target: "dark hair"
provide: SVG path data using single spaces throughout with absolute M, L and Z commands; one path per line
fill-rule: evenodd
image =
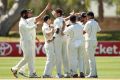
M 25 9 L 23 10 L 22 10 L 20 14 L 21 14 L 21 16 L 22 18 L 24 14 L 27 14 L 27 10 Z
M 43 18 L 44 22 L 46 22 L 49 18 L 50 20 L 50 16 L 49 15 L 45 15 Z
M 79 21 L 82 19 L 81 16 L 78 16 L 77 19 Z
M 62 9 L 58 8 L 55 10 L 55 12 L 60 14 L 61 17 L 63 14 L 63 13 Z
M 76 17 L 77 16 L 74 15 L 70 16 L 70 21 L 73 23 L 77 22 L 76 21 Z
M 25 19 L 29 18 L 28 17 L 28 12 L 32 12 L 32 10 L 30 9 L 23 9 L 20 14 L 22 18 L 23 17 Z
M 78 19 L 79 22 L 81 19 L 86 17 L 87 15 L 87 13 L 85 12 L 81 12 L 77 19 Z
M 90 17 L 94 18 L 94 13 L 91 11 L 90 10 L 87 14 L 87 16 L 92 16 Z
M 83 18 L 85 18 L 87 15 L 87 13 L 85 12 L 81 12 L 80 16 Z

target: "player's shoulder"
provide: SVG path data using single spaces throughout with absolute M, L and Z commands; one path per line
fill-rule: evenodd
M 78 26 L 82 26 L 82 24 L 78 23 L 75 24 Z
M 23 18 L 20 18 L 19 25 L 19 27 L 23 27 L 24 24 L 25 26 L 25 22 Z
M 44 29 L 48 27 L 47 26 L 43 24 L 42 28 Z
M 53 21 L 55 22 L 59 21 L 59 18 L 57 18 Z
M 49 27 L 49 25 L 45 23 L 43 23 L 42 29 L 48 29 Z
M 83 24 L 83 23 L 79 21 L 80 22 L 76 22 L 81 25 Z
M 32 22 L 33 21 L 34 22 L 36 18 L 37 17 L 33 17 L 29 18 L 26 20 Z
M 42 27 L 42 31 L 44 31 L 48 28 L 47 27 L 43 25 Z
M 92 21 L 91 19 L 91 24 L 94 25 L 98 25 L 98 22 L 97 21 L 93 19 Z
M 59 22 L 60 21 L 56 18 L 54 21 L 54 25 L 58 24 Z
M 85 25 L 86 26 L 88 26 L 92 24 L 93 22 L 90 20 L 88 20 Z
M 19 23 L 21 23 L 25 21 L 21 16 Z
M 75 27 L 76 26 L 75 28 L 78 29 L 83 29 L 82 24 L 76 23 Z
M 93 23 L 91 22 L 93 21 L 89 20 L 85 23 L 88 24 Z
M 56 22 L 60 22 L 65 20 L 61 17 L 56 18 L 54 21 Z
M 89 23 L 99 23 L 94 19 L 92 19 L 90 20 L 86 21 Z
M 75 24 L 74 26 L 72 23 L 69 27 L 69 29 L 73 30 L 77 25 Z

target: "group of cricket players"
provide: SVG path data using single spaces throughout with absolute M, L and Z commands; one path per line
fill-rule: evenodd
M 20 41 L 20 45 L 22 49 L 23 53 L 23 57 L 18 63 L 18 64 L 11 68 L 11 70 L 13 74 L 17 79 L 18 77 L 18 73 L 23 76 L 26 77 L 32 78 L 36 78 L 40 77 L 36 74 L 35 65 L 35 49 L 36 33 L 36 29 L 39 24 L 43 24 L 42 29 L 42 30 L 44 37 L 45 42 L 44 46 L 47 59 L 42 78 L 51 78 L 53 77 L 52 72 L 53 68 L 56 67 L 56 77 L 59 78 L 86 78 L 84 77 L 91 78 L 96 78 L 98 77 L 97 73 L 95 57 L 95 52 L 97 45 L 97 41 L 96 34 L 101 30 L 98 23 L 94 18 L 94 13 L 90 11 L 91 12 L 83 12 L 77 13 L 73 12 L 67 17 L 65 17 L 64 18 L 62 9 L 58 8 L 54 10 L 51 11 L 51 6 L 49 2 L 48 4 L 44 10 L 36 17 L 33 17 L 32 10 L 28 9 L 25 9 L 21 11 L 21 18 L 19 24 Z M 26 76 L 25 74 L 25 70 L 24 70 L 26 65 L 28 65 L 29 72 L 29 76 Z M 46 14 L 47 11 L 51 12 L 55 19 L 53 20 L 51 20 L 51 16 L 47 15 Z

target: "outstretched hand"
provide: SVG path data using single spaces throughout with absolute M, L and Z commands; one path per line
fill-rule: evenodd
M 51 8 L 51 4 L 49 2 L 46 7 L 36 18 L 35 24 L 37 24 L 37 22 L 42 20 L 42 18 L 45 14 L 47 11 L 48 10 L 52 9 Z
M 51 3 L 49 1 L 46 7 L 47 10 L 51 10 Z
M 71 13 L 70 11 L 70 15 L 74 15 L 75 13 L 75 11 L 73 9 Z

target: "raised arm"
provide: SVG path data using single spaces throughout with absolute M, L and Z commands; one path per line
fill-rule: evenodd
M 36 19 L 35 23 L 39 22 L 44 15 L 45 15 L 46 11 L 50 9 L 51 8 L 51 4 L 49 2 L 46 7 L 36 18 Z
M 65 21 L 69 20 L 70 16 L 75 14 L 75 13 L 74 9 L 71 13 L 70 11 L 70 15 L 64 18 Z

